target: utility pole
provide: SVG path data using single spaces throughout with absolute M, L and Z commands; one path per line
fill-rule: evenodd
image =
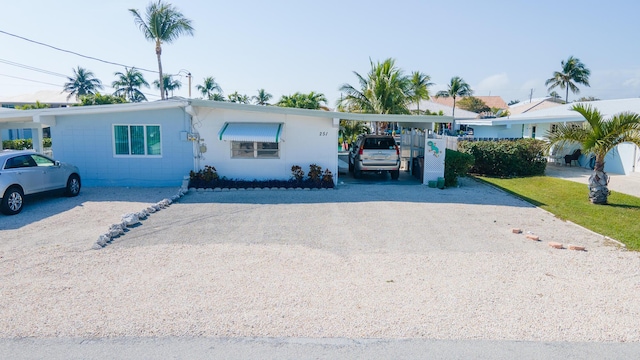
M 533 89 L 534 91 L 533 87 L 530 92 L 530 104 L 532 100 Z
M 188 80 L 188 84 L 189 88 L 188 91 L 189 98 L 191 98 L 191 84 L 192 74 L 190 72 L 187 74 Z

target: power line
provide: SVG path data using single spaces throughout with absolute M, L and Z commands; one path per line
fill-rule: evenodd
M 33 82 L 38 83 L 49 85 L 56 86 L 60 87 L 62 85 L 58 84 L 54 84 L 40 81 L 28 79 L 20 77 L 13 76 L 4 74 L 0 74 L 0 76 L 3 76 L 11 78 Z
M 3 59 L 0 59 L 0 63 L 4 63 L 10 65 L 23 68 L 29 70 L 35 71 L 51 75 L 67 78 L 67 76 L 63 74 L 58 73 L 47 70 L 42 69 L 30 66 L 18 63 Z
M 130 66 L 101 59 L 90 56 L 84 55 L 73 51 L 67 50 L 60 48 L 47 44 L 33 40 L 14 34 L 1 30 L 0 29 L 0 33 L 1 33 L 23 40 L 43 46 L 51 48 L 60 51 L 68 53 L 85 58 L 105 63 L 119 66 L 127 68 L 133 68 L 135 66 Z M 135 67 L 136 69 L 140 70 L 154 73 L 158 73 L 158 71 L 145 69 L 143 68 Z

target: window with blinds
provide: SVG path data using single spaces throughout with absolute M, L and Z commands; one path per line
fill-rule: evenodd
M 114 154 L 117 156 L 161 156 L 161 134 L 159 125 L 114 125 L 113 129 L 114 147 Z

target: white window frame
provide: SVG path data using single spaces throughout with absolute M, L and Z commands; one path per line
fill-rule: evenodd
M 112 124 L 112 136 L 113 154 L 114 158 L 162 158 L 163 149 L 162 148 L 162 126 L 159 124 Z M 116 138 L 115 129 L 120 126 L 126 126 L 128 130 L 128 138 L 129 154 L 116 154 Z M 136 127 L 138 126 L 143 127 L 144 150 L 145 154 L 132 154 L 131 127 Z M 160 141 L 159 140 L 160 150 L 160 154 L 155 154 L 149 155 L 148 152 L 147 135 L 148 127 L 157 127 L 159 131 Z
M 245 141 L 230 141 L 230 155 L 231 159 L 257 159 L 261 160 L 274 159 L 280 159 L 280 154 L 281 148 L 279 142 Z M 271 150 L 275 150 L 275 156 L 260 156 L 259 152 L 265 150 L 259 148 L 258 144 L 263 144 L 261 143 L 276 144 L 277 148 Z M 247 148 L 245 151 L 247 155 L 252 153 L 252 156 L 237 156 L 234 154 L 242 148 L 239 148 L 240 144 L 246 144 L 248 143 L 253 144 L 251 149 Z

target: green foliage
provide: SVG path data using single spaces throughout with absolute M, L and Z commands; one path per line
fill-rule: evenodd
M 38 101 L 37 100 L 35 104 L 28 104 L 21 106 L 17 106 L 16 109 L 21 110 L 39 109 L 50 108 L 50 104 L 47 104 L 41 103 Z
M 640 251 L 640 222 L 636 220 L 640 217 L 640 198 L 614 192 L 608 198 L 608 205 L 594 206 L 589 202 L 588 189 L 587 185 L 581 183 L 544 176 L 509 179 L 489 178 L 479 178 L 482 180 L 499 187 L 553 214 L 560 219 L 568 220 L 600 234 L 613 238 L 626 244 L 629 250 Z
M 17 139 L 13 140 L 6 140 L 2 141 L 2 149 L 12 149 L 19 150 L 28 149 L 32 149 L 33 147 L 32 139 Z M 43 146 L 46 148 L 50 148 L 52 145 L 51 138 L 43 138 Z
M 565 102 L 568 102 L 568 93 L 570 89 L 575 94 L 579 94 L 579 89 L 576 84 L 582 84 L 586 86 L 590 86 L 589 82 L 590 70 L 577 58 L 571 56 L 566 60 L 561 61 L 562 70 L 554 72 L 552 77 L 546 80 L 545 85 L 550 87 L 547 89 L 550 91 L 555 88 L 566 89 Z
M 115 72 L 114 74 L 118 79 L 112 82 L 112 87 L 116 89 L 113 95 L 115 96 L 127 98 L 130 102 L 138 102 L 147 101 L 146 97 L 140 89 L 143 86 L 148 88 L 149 84 L 144 78 L 143 74 L 138 70 L 134 68 L 126 68 L 124 73 L 122 72 Z
M 312 91 L 308 94 L 304 94 L 297 92 L 292 95 L 283 95 L 276 105 L 276 106 L 283 107 L 295 108 L 312 109 L 318 110 L 319 109 L 326 109 L 325 103 L 326 105 L 327 100 L 324 94 L 320 93 L 316 93 Z
M 69 93 L 67 99 L 75 96 L 77 100 L 80 96 L 93 94 L 103 88 L 101 81 L 95 77 L 94 73 L 79 66 L 76 68 L 72 69 L 73 75 L 67 78 L 68 82 L 63 85 L 63 91 Z
M 449 149 L 446 149 L 445 166 L 445 170 L 444 174 L 445 180 L 445 186 L 456 186 L 458 177 L 464 177 L 470 170 L 474 163 L 474 158 L 472 155 Z
M 128 103 L 127 99 L 122 96 L 117 96 L 106 94 L 104 95 L 99 93 L 93 94 L 83 95 L 79 97 L 80 103 L 73 105 L 76 106 L 83 106 L 100 105 L 115 104 Z
M 460 151 L 472 155 L 476 159 L 470 172 L 484 175 L 504 177 L 543 175 L 547 162 L 545 154 L 546 144 L 544 141 L 532 139 L 519 139 L 514 141 L 506 140 L 494 142 L 495 141 L 479 141 L 475 142 L 467 141 L 463 141 L 459 142 L 458 147 Z
M 359 121 L 344 120 L 340 120 L 339 135 L 344 139 L 342 140 L 349 144 L 353 144 L 357 139 L 358 135 L 365 133 L 369 133 L 370 131 L 369 127 L 363 122 Z
M 204 169 L 197 171 L 199 172 L 190 171 L 190 180 L 201 180 L 207 182 L 213 181 L 218 179 L 219 177 L 215 168 L 215 167 L 209 165 L 205 165 Z
M 462 97 L 457 103 L 457 106 L 462 109 L 473 112 L 478 113 L 491 111 L 491 108 L 482 100 L 476 97 L 472 96 Z

